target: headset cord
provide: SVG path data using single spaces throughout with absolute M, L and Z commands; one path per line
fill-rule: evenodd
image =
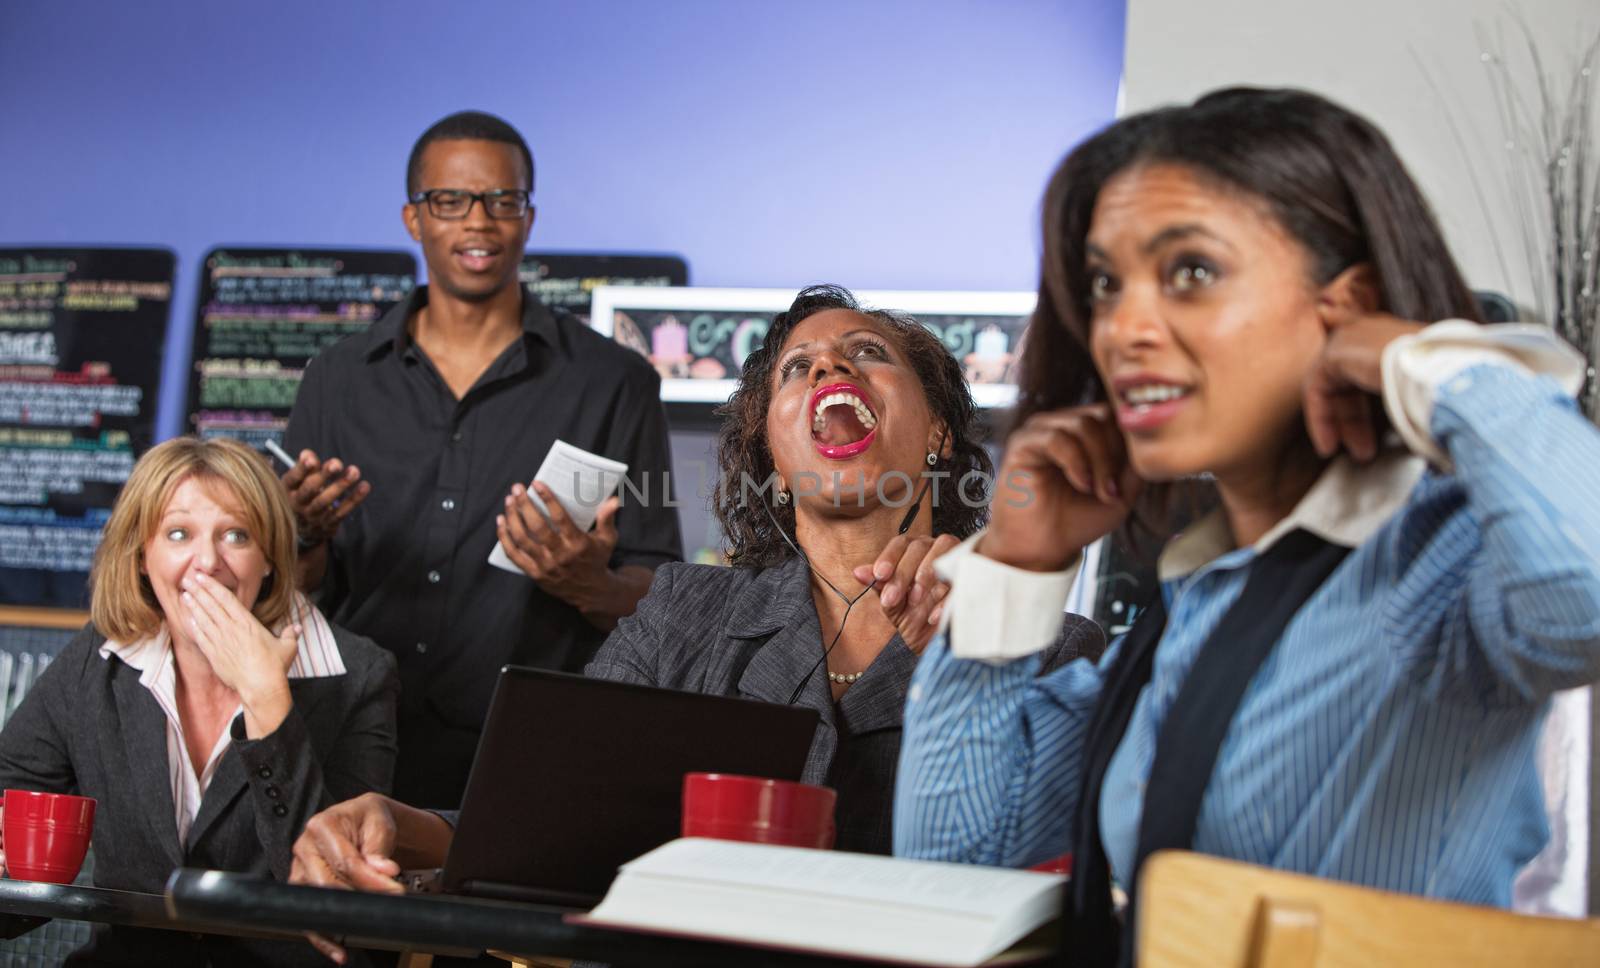
M 853 598 L 842 592 L 810 563 L 809 559 L 779 524 L 770 506 L 764 499 L 762 504 L 777 532 L 813 574 L 825 584 L 847 606 L 835 635 L 816 662 L 797 683 L 786 705 L 793 705 L 819 667 L 825 663 L 840 639 L 852 609 L 863 598 L 878 584 L 876 576 Z M 920 492 L 904 517 L 898 529 L 898 534 L 902 535 L 907 532 L 920 510 L 921 501 L 925 497 L 933 478 L 925 478 Z M 942 435 L 940 446 L 942 451 L 944 440 Z

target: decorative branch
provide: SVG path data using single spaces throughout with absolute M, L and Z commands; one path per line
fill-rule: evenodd
M 1518 80 L 1505 54 L 1504 37 L 1490 41 L 1479 28 L 1480 58 L 1489 71 L 1507 155 L 1506 175 L 1535 285 L 1535 310 L 1589 361 L 1587 380 L 1579 401 L 1588 417 L 1600 424 L 1600 380 L 1596 380 L 1596 366 L 1600 359 L 1600 157 L 1594 144 L 1597 78 L 1600 74 L 1600 31 L 1581 53 L 1569 80 L 1560 84 L 1547 69 L 1527 22 L 1516 17 L 1536 98 L 1527 98 L 1528 86 Z

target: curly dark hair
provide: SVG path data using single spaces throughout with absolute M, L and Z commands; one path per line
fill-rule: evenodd
M 776 470 L 766 436 L 766 421 L 772 398 L 772 372 L 788 336 L 806 318 L 826 310 L 843 309 L 869 316 L 895 337 L 921 382 L 930 412 L 948 428 L 950 456 L 934 469 L 950 476 L 934 478 L 929 489 L 933 507 L 933 532 L 965 538 L 981 527 L 988 517 L 987 485 L 992 476 L 992 463 L 982 444 L 982 429 L 973 399 L 959 364 L 937 336 L 906 314 L 862 307 L 848 290 L 834 285 L 814 285 L 801 290 L 789 308 L 776 316 L 760 347 L 745 359 L 735 392 L 716 412 L 722 420 L 717 442 L 717 462 L 721 471 L 711 505 L 726 538 L 731 564 L 763 568 L 784 562 L 794 554 L 773 523 L 792 535 L 795 524 L 793 504 L 770 506 L 771 515 L 756 502 L 771 500 L 771 490 L 760 492 L 745 486 L 746 481 L 762 485 Z M 981 479 L 983 494 L 972 485 Z

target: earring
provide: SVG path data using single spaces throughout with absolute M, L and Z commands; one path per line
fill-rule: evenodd
M 926 456 L 926 461 L 929 467 L 935 467 L 938 461 L 938 454 L 930 451 Z
M 780 489 L 775 492 L 774 499 L 777 504 L 781 506 L 786 506 L 790 500 L 790 496 L 788 492 Z

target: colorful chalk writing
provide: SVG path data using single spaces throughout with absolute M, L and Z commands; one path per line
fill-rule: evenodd
M 175 256 L 164 249 L 0 250 L 0 603 L 81 609 L 86 603 L 87 576 L 105 519 L 137 456 L 151 445 L 163 346 L 170 313 Z
M 592 291 L 602 285 L 639 287 L 684 286 L 688 284 L 688 265 L 681 257 L 669 255 L 527 252 L 521 264 L 518 277 L 545 305 L 572 313 L 588 323 Z
M 260 448 L 268 440 L 281 441 L 305 364 L 324 348 L 349 335 L 363 331 L 393 305 L 408 297 L 415 285 L 416 259 L 407 252 L 372 250 L 213 249 L 205 258 L 196 313 L 188 408 L 191 428 L 203 437 L 230 436 Z

